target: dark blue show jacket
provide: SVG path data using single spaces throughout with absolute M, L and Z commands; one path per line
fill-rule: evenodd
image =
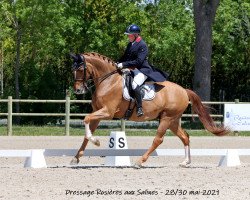
M 119 59 L 120 64 L 122 62 L 124 68 L 129 67 L 135 67 L 148 77 L 151 80 L 157 82 L 162 82 L 167 80 L 167 74 L 166 74 L 160 70 L 152 67 L 148 62 L 148 57 L 147 59 L 148 53 L 148 49 L 146 44 L 141 38 L 137 38 L 137 40 L 132 44 L 131 42 L 128 44 L 123 56 Z

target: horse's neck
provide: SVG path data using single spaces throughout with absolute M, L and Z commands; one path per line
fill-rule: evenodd
M 112 63 L 105 62 L 104 60 L 92 58 L 91 60 L 91 58 L 86 61 L 88 62 L 91 64 L 92 68 L 91 71 L 92 69 L 92 74 L 94 77 L 92 78 L 96 79 L 94 78 L 99 78 L 104 76 L 109 73 L 115 70 L 115 68 L 112 64 Z
M 95 90 L 93 98 L 97 100 L 93 102 L 97 108 L 99 104 L 95 104 L 99 101 L 103 99 L 99 97 L 101 97 L 108 96 L 112 98 L 116 97 L 122 90 L 122 84 L 121 80 L 122 78 L 119 74 L 115 72 L 116 68 L 114 64 L 112 62 L 108 62 L 104 60 L 94 60 L 94 58 L 91 62 L 91 60 L 89 61 L 91 65 L 92 70 L 92 74 L 95 85 Z
M 119 78 L 120 75 L 117 73 L 112 74 L 116 69 L 116 68 L 113 63 L 106 61 L 101 58 L 100 58 L 90 57 L 85 60 L 90 63 L 91 67 L 91 71 L 92 77 L 95 83 L 96 88 L 96 90 L 101 82 L 101 85 L 106 85 L 106 87 L 110 87 L 109 86 L 114 84 Z

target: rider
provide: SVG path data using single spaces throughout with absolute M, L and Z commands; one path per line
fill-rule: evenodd
M 134 75 L 134 79 L 132 83 L 132 87 L 135 93 L 135 97 L 137 105 L 137 116 L 139 117 L 143 115 L 142 102 L 142 98 L 140 90 L 140 87 L 148 77 L 151 81 L 160 82 L 166 81 L 167 77 L 165 73 L 159 70 L 152 67 L 148 62 L 148 49 L 146 44 L 140 35 L 141 30 L 139 26 L 132 24 L 126 28 L 126 30 L 124 34 L 128 35 L 129 42 L 123 56 L 118 60 L 118 62 L 117 67 L 120 69 L 130 67 L 137 67 L 132 71 Z

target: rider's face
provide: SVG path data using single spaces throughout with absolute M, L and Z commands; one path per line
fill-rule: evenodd
M 135 38 L 135 35 L 133 34 L 128 34 L 128 37 L 130 42 L 134 42 Z

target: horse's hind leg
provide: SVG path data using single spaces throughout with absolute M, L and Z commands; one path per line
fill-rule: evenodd
M 85 150 L 87 145 L 89 141 L 90 140 L 86 138 L 88 137 L 84 137 L 84 138 L 83 142 L 76 155 L 71 161 L 70 164 L 73 165 L 78 164 L 79 162 L 80 157 L 82 157 L 84 153 L 84 149 Z M 99 120 L 93 120 L 95 121 L 91 121 L 90 125 L 90 129 L 92 133 L 95 131 L 99 123 Z
M 165 119 L 161 119 L 160 122 L 159 126 L 157 130 L 157 133 L 150 148 L 144 154 L 135 164 L 136 169 L 137 168 L 140 168 L 142 165 L 142 163 L 146 162 L 152 152 L 163 142 L 164 136 L 166 132 L 166 131 L 169 127 L 169 124 L 170 122 L 168 118 L 163 118 Z
M 180 166 L 184 167 L 188 167 L 186 166 L 191 163 L 190 149 L 190 145 L 189 136 L 187 132 L 181 128 L 181 125 L 179 124 L 179 120 L 180 119 L 176 120 L 172 123 L 170 127 L 169 127 L 172 132 L 180 138 L 184 145 L 185 151 L 185 159 L 181 164 L 180 162 Z

